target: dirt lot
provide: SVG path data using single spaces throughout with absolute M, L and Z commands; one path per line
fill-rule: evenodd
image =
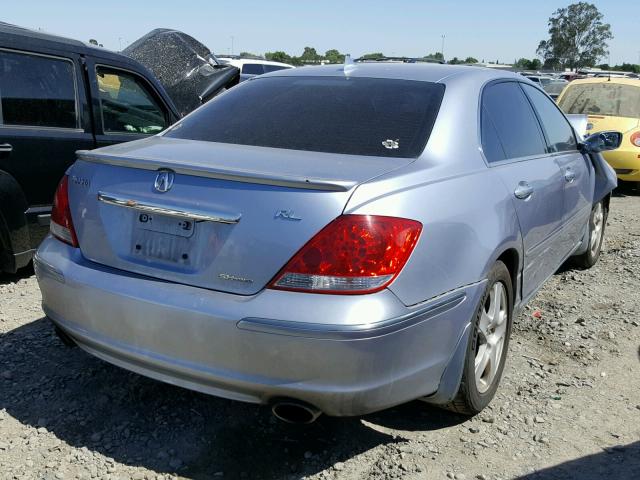
M 0 478 L 6 479 L 129 479 L 180 477 L 192 478 L 431 479 L 640 479 L 640 196 L 613 198 L 606 243 L 600 263 L 590 271 L 564 270 L 554 276 L 517 321 L 505 378 L 491 409 L 470 420 L 416 402 L 362 418 L 337 419 L 322 417 L 310 427 L 293 427 L 273 420 L 267 408 L 214 398 L 156 382 L 99 361 L 77 349 L 65 348 L 42 315 L 37 285 L 34 276 L 0 277 Z

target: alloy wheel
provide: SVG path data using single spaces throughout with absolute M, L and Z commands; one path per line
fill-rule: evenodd
M 485 393 L 491 386 L 499 369 L 507 331 L 508 305 L 506 289 L 503 283 L 498 281 L 491 288 L 490 293 L 483 308 L 476 332 L 475 371 L 475 380 L 478 393 Z
M 589 247 L 591 255 L 595 257 L 597 254 L 601 244 L 601 237 L 603 232 L 604 218 L 604 212 L 601 201 L 594 208 L 591 218 L 591 230 Z

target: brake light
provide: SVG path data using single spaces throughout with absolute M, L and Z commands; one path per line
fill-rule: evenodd
M 634 133 L 630 136 L 630 140 L 633 145 L 637 147 L 640 147 L 640 131 Z
M 68 177 L 66 174 L 60 182 L 55 193 L 50 225 L 50 231 L 54 237 L 76 248 L 79 246 L 71 215 L 68 196 Z
M 342 215 L 330 223 L 311 239 L 288 263 L 279 273 L 268 288 L 318 293 L 349 294 L 372 293 L 383 289 L 392 282 L 401 271 L 418 241 L 423 225 L 416 221 L 402 218 L 366 215 Z

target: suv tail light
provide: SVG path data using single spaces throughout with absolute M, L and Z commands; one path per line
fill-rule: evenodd
M 637 131 L 630 136 L 630 140 L 633 145 L 637 147 L 640 147 L 640 131 Z
M 69 205 L 68 192 L 68 177 L 66 174 L 60 182 L 55 193 L 50 225 L 50 231 L 54 237 L 74 247 L 79 247 L 76 233 L 73 224 Z
M 402 218 L 366 215 L 342 215 L 326 226 L 307 243 L 288 263 L 278 274 L 269 287 L 275 289 L 321 293 L 344 294 L 360 294 L 376 292 L 383 289 L 392 282 L 401 271 L 418 241 L 423 225 L 416 221 Z

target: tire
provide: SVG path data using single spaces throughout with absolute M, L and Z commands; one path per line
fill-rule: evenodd
M 503 372 L 509 344 L 509 340 L 511 332 L 513 311 L 513 288 L 509 271 L 503 262 L 497 261 L 493 266 L 488 276 L 487 286 L 477 308 L 467 348 L 461 383 L 454 399 L 443 408 L 462 414 L 472 416 L 482 411 L 491 401 L 495 395 Z M 499 324 L 494 324 L 495 313 L 491 315 L 497 298 L 501 298 L 498 310 Z M 476 362 L 479 358 L 479 374 L 476 375 Z M 480 371 L 481 363 L 485 363 L 484 369 Z M 484 362 L 488 355 L 489 361 Z
M 579 268 L 588 269 L 595 265 L 599 259 L 604 238 L 606 224 L 608 212 L 602 200 L 594 205 L 589 218 L 588 229 L 589 242 L 588 242 L 587 251 L 582 254 L 574 256 L 572 259 L 573 264 Z

